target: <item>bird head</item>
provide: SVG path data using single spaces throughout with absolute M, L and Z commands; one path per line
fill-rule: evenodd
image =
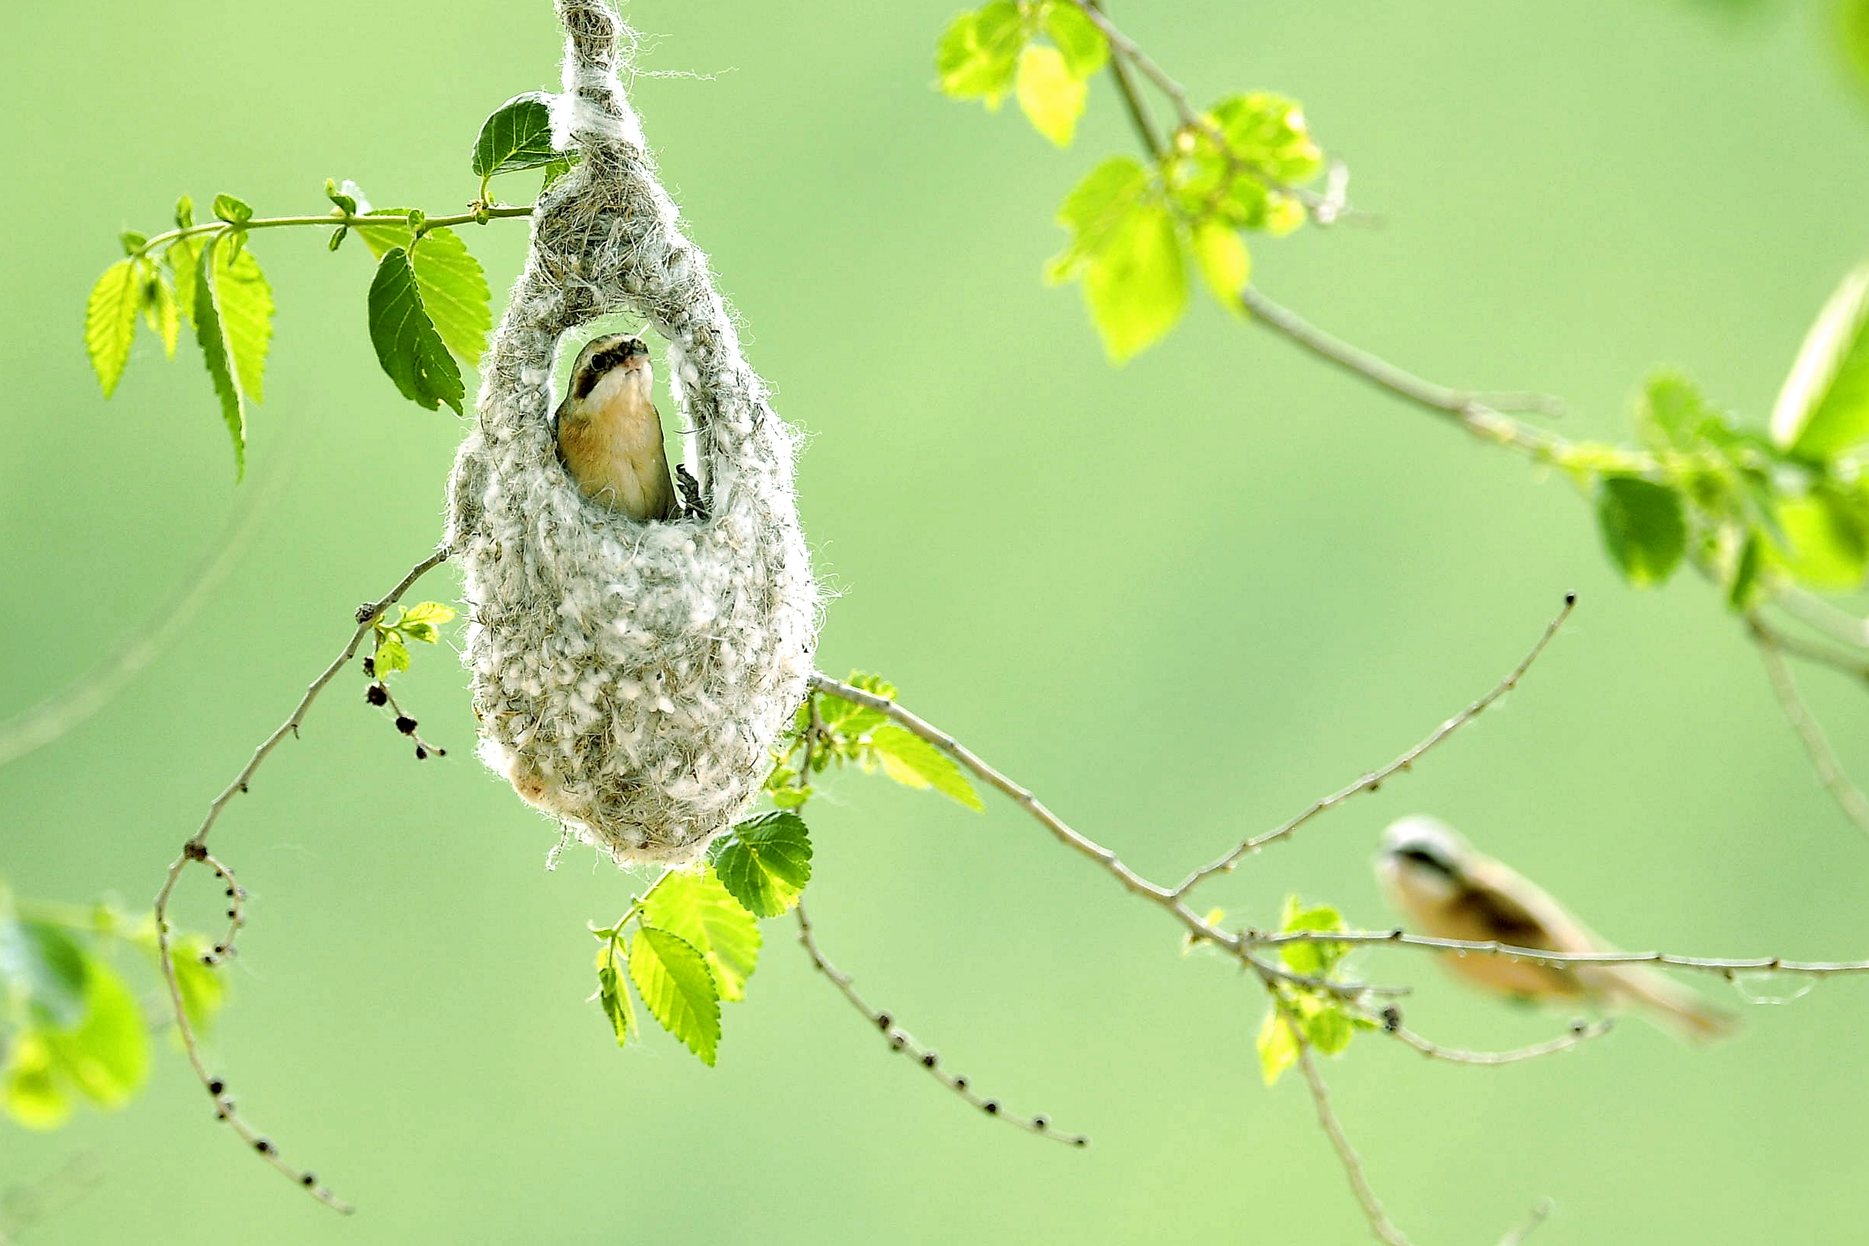
M 613 373 L 640 373 L 639 377 L 630 378 L 647 390 L 652 383 L 653 373 L 648 347 L 638 334 L 609 334 L 596 337 L 581 350 L 573 366 L 569 390 L 572 397 L 579 400 L 588 398 L 601 382 Z
M 1466 875 L 1465 864 L 1473 852 L 1463 838 L 1447 824 L 1427 815 L 1412 815 L 1392 823 L 1384 832 L 1377 862 L 1378 874 L 1392 891 L 1422 891 L 1441 892 L 1463 885 Z

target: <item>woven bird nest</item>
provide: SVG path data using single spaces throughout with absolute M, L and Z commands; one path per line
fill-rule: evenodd
M 485 760 L 527 800 L 624 864 L 689 862 L 735 820 L 762 785 L 773 745 L 806 691 L 819 605 L 793 497 L 796 433 L 773 413 L 700 252 L 684 235 L 616 73 L 621 20 L 600 0 L 557 0 L 568 38 L 563 93 L 553 105 L 561 149 L 575 144 L 582 160 L 539 199 L 528 260 L 484 363 L 477 426 L 459 451 L 450 484 L 449 543 L 465 569 L 470 620 L 466 652 Z M 669 342 L 665 367 L 685 427 L 684 457 L 704 489 L 707 518 L 641 523 L 586 501 L 556 457 L 550 372 L 560 338 L 600 316 L 621 312 L 639 315 Z

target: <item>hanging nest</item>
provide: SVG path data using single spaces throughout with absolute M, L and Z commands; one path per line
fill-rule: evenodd
M 765 385 L 743 359 L 736 331 L 702 254 L 680 230 L 676 207 L 656 177 L 639 122 L 617 80 L 619 18 L 599 0 L 557 0 L 567 39 L 563 94 L 553 105 L 560 149 L 576 146 L 582 159 L 539 200 L 528 260 L 484 363 L 477 427 L 459 451 L 450 486 L 449 544 L 466 571 L 467 651 L 483 758 L 528 801 L 623 864 L 689 862 L 734 822 L 763 784 L 773 745 L 804 695 L 815 644 L 818 599 L 794 502 L 795 433 L 769 408 Z M 707 518 L 641 523 L 586 501 L 556 456 L 550 376 L 559 339 L 595 318 L 620 311 L 640 316 L 669 342 L 665 367 L 685 427 L 684 458 L 701 483 Z

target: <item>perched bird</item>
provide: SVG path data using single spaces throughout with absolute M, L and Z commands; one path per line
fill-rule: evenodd
M 554 417 L 559 458 L 588 501 L 643 522 L 677 519 L 682 513 L 667 460 L 660 417 L 652 401 L 653 372 L 647 347 L 640 336 L 616 334 L 597 337 L 584 347 L 574 364 L 568 390 Z
M 1615 950 L 1541 888 L 1504 865 L 1477 852 L 1454 829 L 1429 816 L 1409 816 L 1390 825 L 1384 834 L 1376 870 L 1392 904 L 1414 922 L 1419 933 L 1440 938 L 1499 943 L 1562 953 L 1610 952 Z M 1647 965 L 1610 965 L 1570 968 L 1536 964 L 1498 956 L 1450 954 L 1443 959 L 1450 970 L 1471 983 L 1502 994 L 1540 1002 L 1582 1000 L 1608 1008 L 1634 1007 L 1687 1037 L 1704 1040 L 1725 1035 L 1736 1027 L 1736 1019 Z

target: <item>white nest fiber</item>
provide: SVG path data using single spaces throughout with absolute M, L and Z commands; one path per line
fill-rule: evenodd
M 815 644 L 818 599 L 794 502 L 795 433 L 767 406 L 765 385 L 742 358 L 737 334 L 702 253 L 683 234 L 616 75 L 620 20 L 601 0 L 557 0 L 568 35 L 563 94 L 554 107 L 561 148 L 576 144 L 582 161 L 539 199 L 529 258 L 483 366 L 478 425 L 458 454 L 451 482 L 449 544 L 466 571 L 467 654 L 485 758 L 524 798 L 624 864 L 689 862 L 734 821 L 759 789 L 770 764 L 769 751 L 803 696 Z M 550 374 L 559 337 L 600 316 L 619 311 L 641 314 L 670 342 L 665 367 L 686 427 L 685 458 L 703 485 L 710 517 L 643 524 L 586 502 L 555 456 Z

